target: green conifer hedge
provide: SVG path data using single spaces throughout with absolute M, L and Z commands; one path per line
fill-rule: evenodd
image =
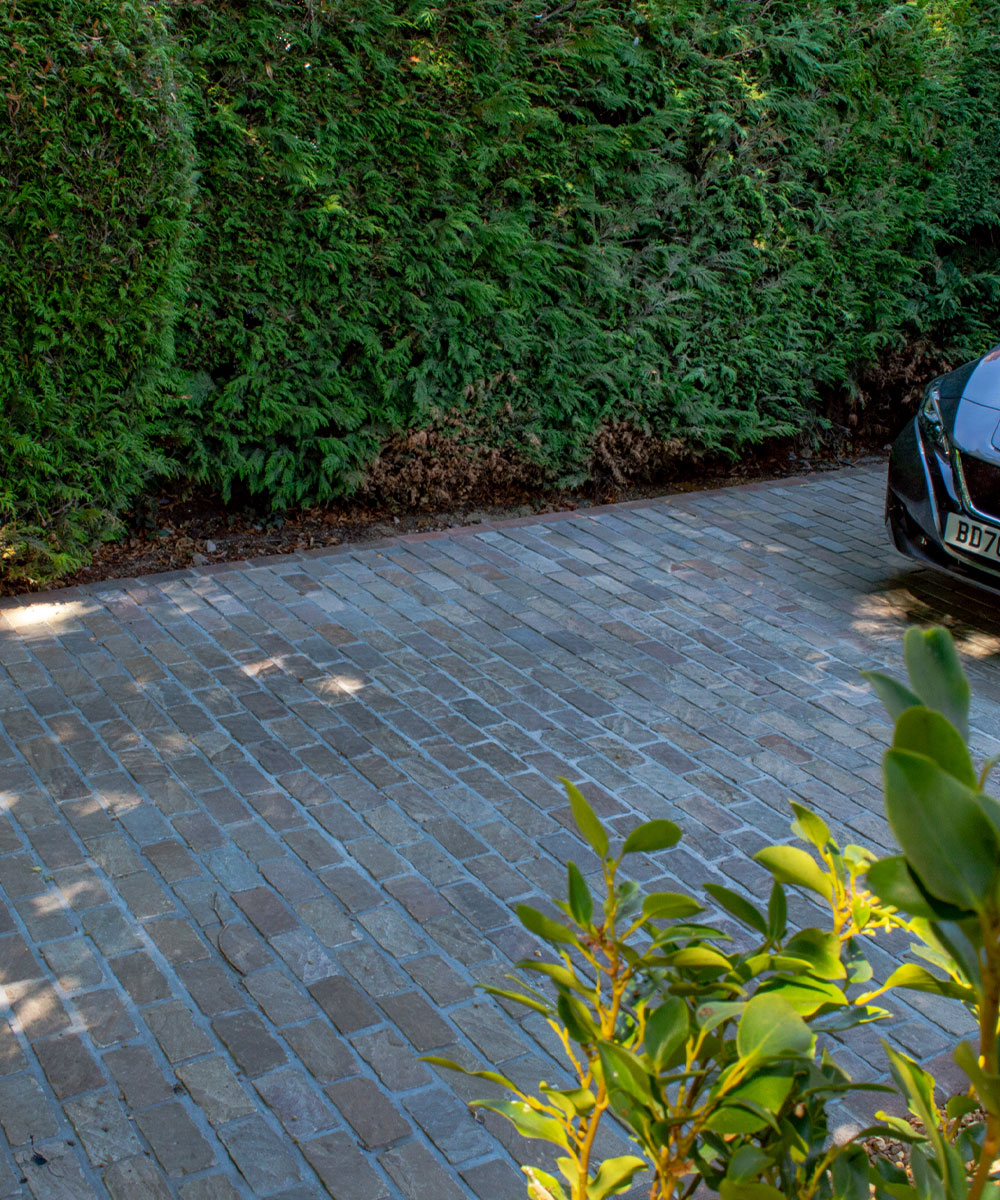
M 318 500 L 352 489 L 388 433 L 450 419 L 457 435 L 507 446 L 540 464 L 549 479 L 579 479 L 588 472 L 590 440 L 603 423 L 627 421 L 698 447 L 738 447 L 812 422 L 819 388 L 845 388 L 855 365 L 909 335 L 951 321 L 950 335 L 970 350 L 991 337 L 983 323 L 995 318 L 995 255 L 957 258 L 953 235 L 967 219 L 970 186 L 995 237 L 998 146 L 974 146 L 983 100 L 1000 101 L 997 35 L 984 6 L 875 0 L 685 0 L 632 5 L 596 0 L 459 0 L 446 6 L 366 0 L 306 4 L 277 0 L 206 4 L 179 4 L 181 36 L 191 54 L 201 175 L 195 257 L 199 267 L 177 341 L 187 393 L 185 458 L 199 479 L 226 492 L 237 485 L 276 504 Z M 981 96 L 966 85 L 972 63 Z
M 143 5 L 99 0 L 34 5 L 15 0 L 0 24 L 13 27 L 11 137 L 1 137 L 0 368 L 15 419 L 0 430 L 0 527 L 6 571 L 29 570 L 29 534 L 60 570 L 75 561 L 96 515 L 115 512 L 168 457 L 182 479 L 278 507 L 351 493 L 391 437 L 421 429 L 528 463 L 536 479 L 565 482 L 585 479 L 599 430 L 625 423 L 696 449 L 730 449 L 817 424 L 823 394 L 850 389 L 857 366 L 911 337 L 929 337 L 959 359 L 997 340 L 1000 212 L 1000 2 L 993 0 L 455 0 L 447 5 L 381 0 L 168 0 Z M 189 215 L 185 211 L 190 166 L 198 172 Z
M 166 368 L 172 362 L 172 336 L 184 265 L 182 254 L 192 157 L 184 107 L 178 102 L 171 45 L 158 6 L 119 0 L 47 0 L 44 4 L 13 1 L 0 14 L 0 234 L 0 576 L 44 580 L 81 564 L 92 541 L 112 530 L 115 516 L 163 466 L 157 446 Z

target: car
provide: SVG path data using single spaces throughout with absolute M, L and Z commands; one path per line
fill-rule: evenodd
M 981 357 L 929 382 L 916 416 L 907 424 L 893 444 L 890 456 L 885 512 L 886 526 L 896 549 L 910 558 L 1000 592 L 1000 345 Z

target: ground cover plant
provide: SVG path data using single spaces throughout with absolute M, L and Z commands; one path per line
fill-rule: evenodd
M 546 945 L 548 956 L 523 960 L 511 986 L 487 988 L 509 1005 L 545 1015 L 571 1068 L 572 1086 L 525 1089 L 494 1070 L 472 1071 L 439 1056 L 427 1060 L 497 1084 L 507 1097 L 476 1102 L 506 1117 L 522 1135 L 554 1146 L 557 1172 L 525 1167 L 531 1200 L 602 1200 L 639 1184 L 652 1200 L 692 1196 L 701 1185 L 725 1200 L 979 1200 L 1000 1197 L 1000 803 L 983 790 L 995 760 L 975 769 L 968 747 L 969 686 L 947 630 L 911 628 L 904 639 L 908 684 L 878 672 L 867 675 L 896 724 L 884 761 L 885 811 L 901 853 L 880 860 L 860 846 L 839 847 L 821 817 L 793 803 L 796 843 L 764 848 L 755 857 L 774 876 L 769 901 L 763 909 L 732 889 L 709 884 L 706 901 L 745 930 L 742 948 L 715 921 L 706 924 L 704 903 L 686 893 L 648 891 L 619 874 L 629 854 L 665 852 L 681 838 L 678 826 L 662 819 L 639 825 L 617 849 L 579 789 L 565 782 L 578 831 L 601 863 L 597 896 L 575 862 L 568 864 L 566 898 L 555 902 L 555 916 L 524 904 L 517 909 L 522 925 Z M 942 1102 L 932 1075 L 912 1058 L 884 1043 L 890 1073 L 915 1122 L 888 1117 L 843 1142 L 832 1142 L 827 1117 L 829 1101 L 861 1088 L 890 1091 L 889 1087 L 854 1082 L 835 1062 L 833 1034 L 850 1045 L 850 1030 L 888 1014 L 876 1002 L 895 989 L 916 989 L 963 1004 L 975 1019 L 979 1038 L 956 1044 L 953 1056 L 969 1080 L 966 1092 Z M 909 933 L 913 957 L 875 986 L 864 944 L 890 928 Z M 594 1148 L 599 1126 L 611 1113 L 638 1151 L 599 1162 Z M 809 894 L 826 918 L 814 927 L 788 931 L 787 887 Z M 871 1153 L 880 1134 L 910 1145 L 906 1166 Z
M 78 565 L 87 545 L 155 477 L 279 511 L 373 488 L 403 504 L 445 503 L 474 477 L 565 487 L 604 472 L 621 481 L 712 450 L 730 452 L 790 433 L 816 433 L 832 400 L 850 409 L 863 366 L 915 339 L 956 361 L 987 349 L 996 335 L 1000 80 L 997 0 L 738 0 L 407 3 L 330 0 L 36 4 L 13 0 L 0 15 L 6 131 L 0 142 L 0 295 L 4 295 L 0 341 L 0 571 L 37 581 Z

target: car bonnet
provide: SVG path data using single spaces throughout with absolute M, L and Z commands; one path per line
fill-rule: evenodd
M 966 381 L 962 391 L 962 399 L 1000 412 L 1000 345 L 980 359 Z

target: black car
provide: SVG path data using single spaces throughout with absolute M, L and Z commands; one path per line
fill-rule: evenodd
M 912 558 L 1000 591 L 1000 346 L 982 357 L 930 382 L 916 417 L 908 423 L 891 448 L 885 519 L 895 547 Z

